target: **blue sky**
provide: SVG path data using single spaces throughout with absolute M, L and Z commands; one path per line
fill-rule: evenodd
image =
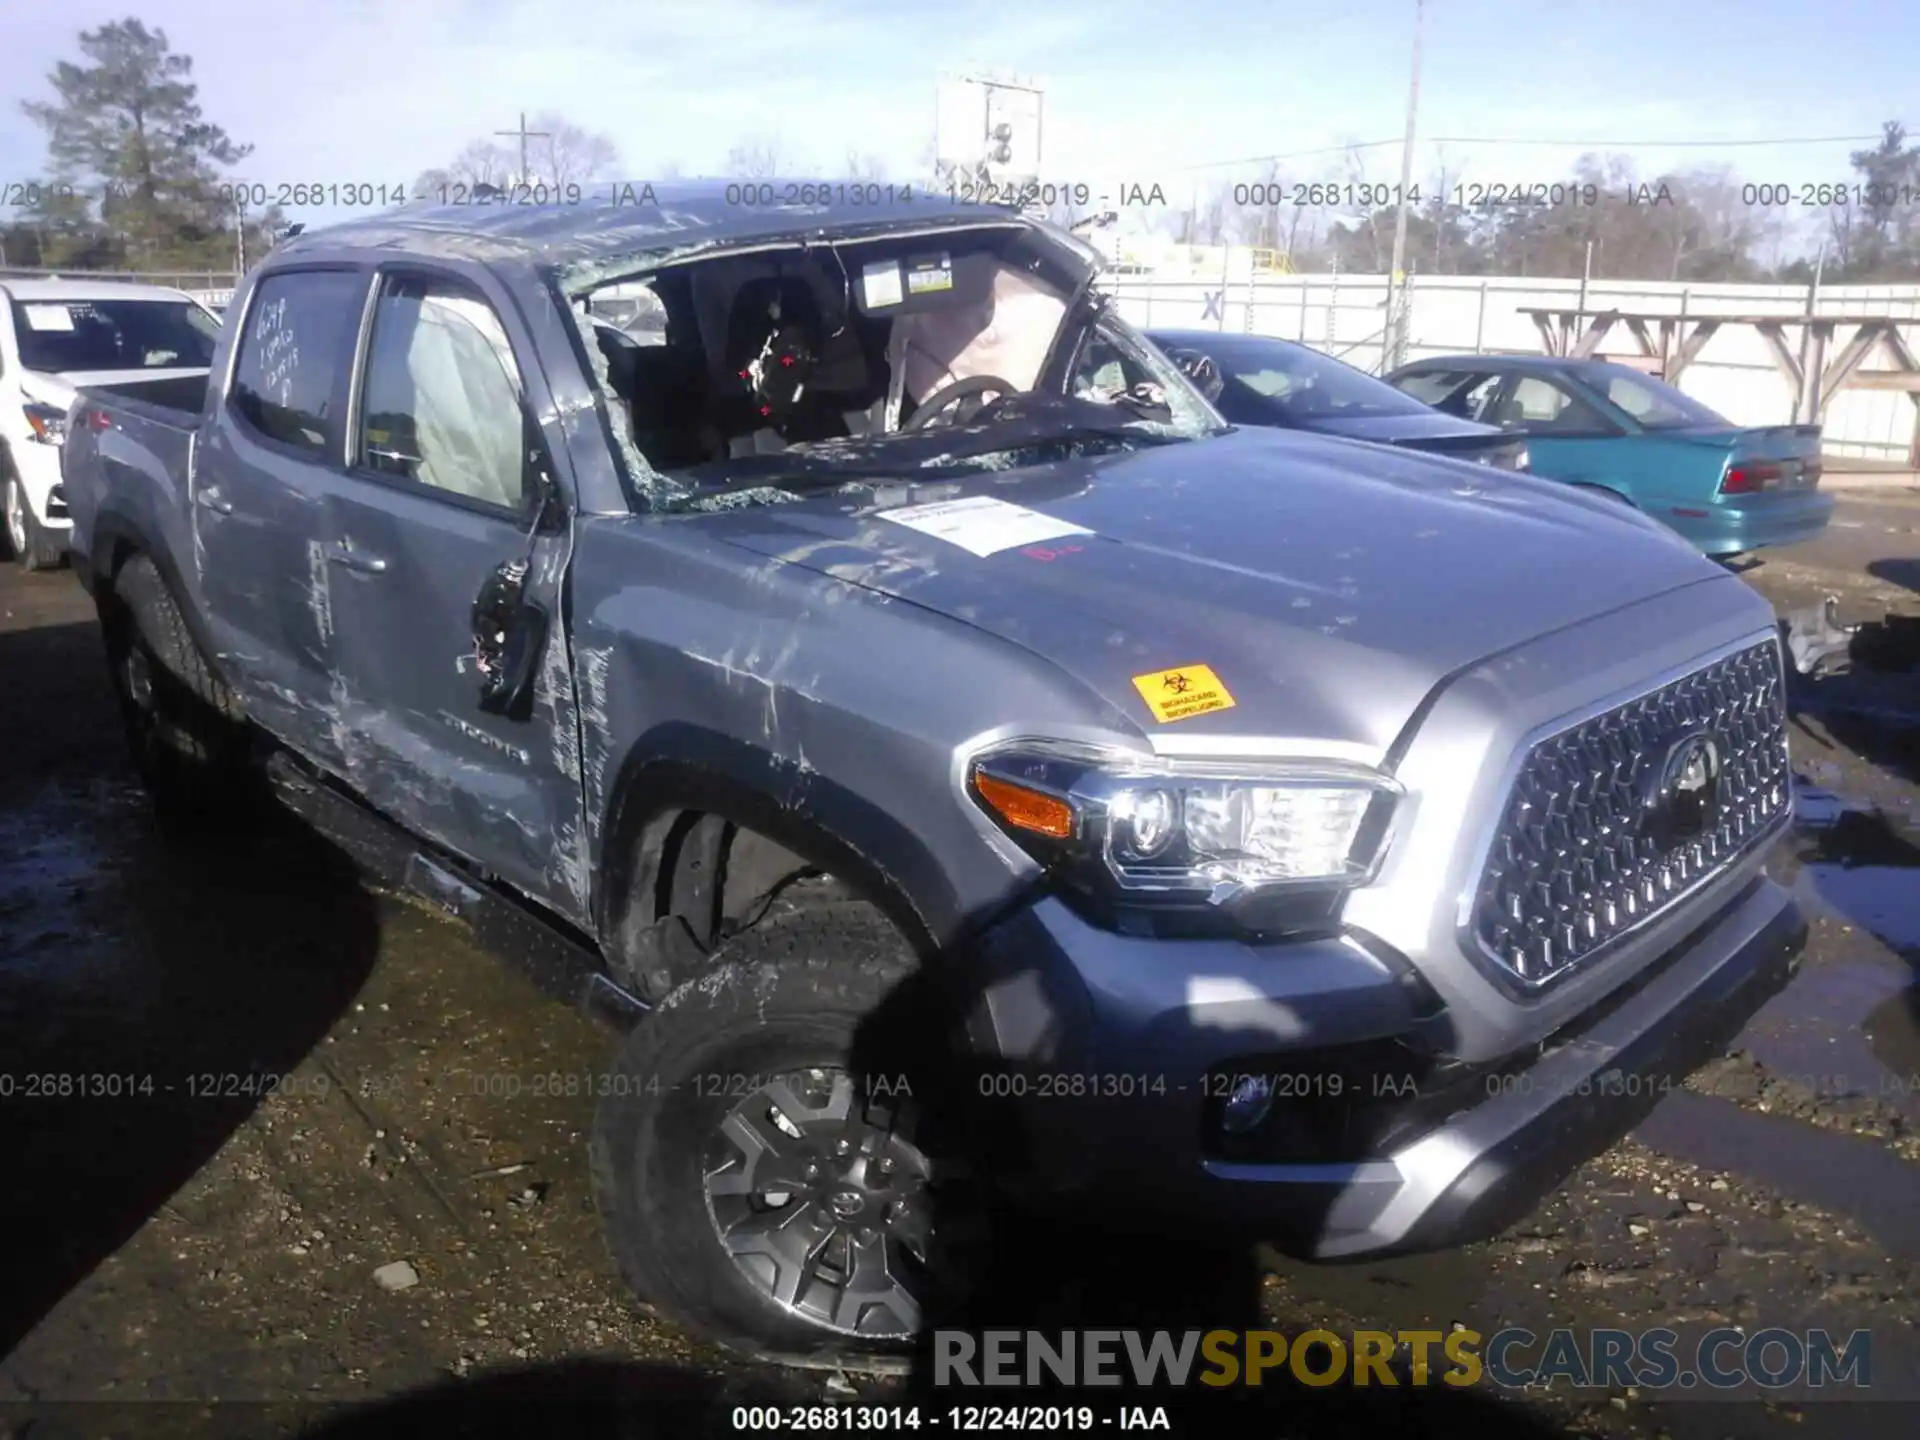
M 971 63 L 1036 74 L 1044 81 L 1047 178 L 1159 182 L 1183 204 L 1201 162 L 1390 139 L 1397 143 L 1364 152 L 1367 180 L 1396 179 L 1408 76 L 1413 0 L 1078 0 L 942 0 L 570 0 L 7 0 L 0 7 L 0 54 L 8 59 L 0 127 L 0 184 L 40 173 L 45 147 L 16 100 L 49 96 L 43 77 L 83 28 L 133 12 L 194 58 L 205 114 L 256 150 L 239 175 L 261 182 L 406 182 L 474 138 L 513 125 L 518 111 L 552 110 L 617 140 L 628 177 L 644 179 L 672 161 L 688 174 L 718 173 L 732 145 L 773 134 L 806 172 L 835 174 L 850 145 L 916 175 L 932 136 L 936 72 Z M 1486 182 L 1559 178 L 1588 141 L 1739 140 L 1874 133 L 1890 117 L 1920 127 L 1920 5 L 1910 0 L 1612 0 L 1607 6 L 1428 0 L 1416 178 L 1429 179 L 1442 157 L 1457 177 Z M 1621 143 L 1646 171 L 1674 163 L 1731 162 L 1752 180 L 1845 180 L 1849 144 L 1675 150 Z M 1343 175 L 1340 155 L 1288 161 L 1289 179 Z M 1433 144 L 1443 136 L 1529 138 L 1529 145 Z

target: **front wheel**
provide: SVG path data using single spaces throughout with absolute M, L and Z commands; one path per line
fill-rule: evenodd
M 57 568 L 66 558 L 66 548 L 59 535 L 41 524 L 33 513 L 23 485 L 16 475 L 7 474 L 1 487 L 0 507 L 3 511 L 8 547 L 17 564 L 30 573 Z M 0 460 L 0 469 L 4 469 L 4 462 Z
M 915 975 L 909 949 L 882 916 L 864 905 L 838 902 L 766 922 L 737 938 L 712 969 L 676 989 L 632 1033 L 605 1080 L 591 1144 L 595 1182 L 611 1248 L 629 1284 L 662 1313 L 742 1355 L 792 1364 L 856 1364 L 903 1350 L 963 1288 L 955 1238 L 978 1230 L 980 1209 L 943 1166 L 925 1044 L 904 1039 L 918 1027 L 891 1015 L 884 1026 L 867 1025 Z M 892 1035 L 870 1050 L 876 1028 Z

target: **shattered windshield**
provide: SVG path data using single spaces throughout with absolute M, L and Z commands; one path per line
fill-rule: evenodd
M 651 487 L 672 508 L 704 497 L 831 488 L 865 479 L 960 475 L 1200 438 L 1227 428 L 1183 374 L 1085 288 L 1084 278 L 1047 267 L 1043 232 L 1010 230 L 708 259 L 617 282 L 617 294 L 584 296 L 579 315 L 594 338 L 601 383 L 640 460 L 668 484 Z M 657 318 L 652 345 L 608 321 L 614 300 Z

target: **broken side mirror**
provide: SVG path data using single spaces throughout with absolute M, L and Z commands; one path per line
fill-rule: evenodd
M 526 596 L 526 581 L 531 568 L 531 557 L 523 556 L 506 562 L 489 573 L 476 598 L 472 614 L 476 666 L 481 682 L 479 704 L 483 712 L 521 721 L 530 715 L 535 681 L 550 622 L 546 609 Z
M 565 509 L 532 412 L 523 410 L 524 490 L 527 498 L 528 552 L 499 565 L 488 574 L 475 600 L 471 617 L 475 646 L 474 656 L 481 683 L 479 703 L 482 712 L 524 721 L 531 713 L 534 684 L 549 630 L 549 612 L 525 589 L 532 567 L 534 538 L 552 528 Z

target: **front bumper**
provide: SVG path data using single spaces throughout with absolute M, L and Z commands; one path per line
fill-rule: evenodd
M 1410 969 L 1349 939 L 1261 949 L 1222 941 L 1175 943 L 1117 936 L 1089 928 L 1061 904 L 1046 900 L 1001 929 L 989 952 L 1023 959 L 989 987 L 975 1021 L 1001 1059 L 981 1090 L 1014 1109 L 1051 1194 L 1094 1199 L 1095 1214 L 1198 1221 L 1212 1233 L 1245 1232 L 1319 1259 L 1443 1248 L 1491 1235 L 1527 1212 L 1580 1162 L 1612 1145 L 1695 1066 L 1711 1058 L 1791 976 L 1808 930 L 1787 891 L 1762 874 L 1747 882 L 1664 958 L 1527 1056 L 1449 1076 L 1434 1050 L 1446 1016 Z M 1217 1119 L 1227 1080 L 1251 1056 L 1286 1089 L 1285 1136 L 1316 1136 L 1328 1154 L 1237 1159 L 1222 1153 Z M 1382 1139 L 1366 1153 L 1343 1155 L 1324 1121 L 1343 1101 L 1329 1092 L 1327 1057 L 1345 1050 L 1388 1079 L 1385 1099 L 1353 1098 L 1366 1079 L 1342 1079 L 1344 1097 Z

